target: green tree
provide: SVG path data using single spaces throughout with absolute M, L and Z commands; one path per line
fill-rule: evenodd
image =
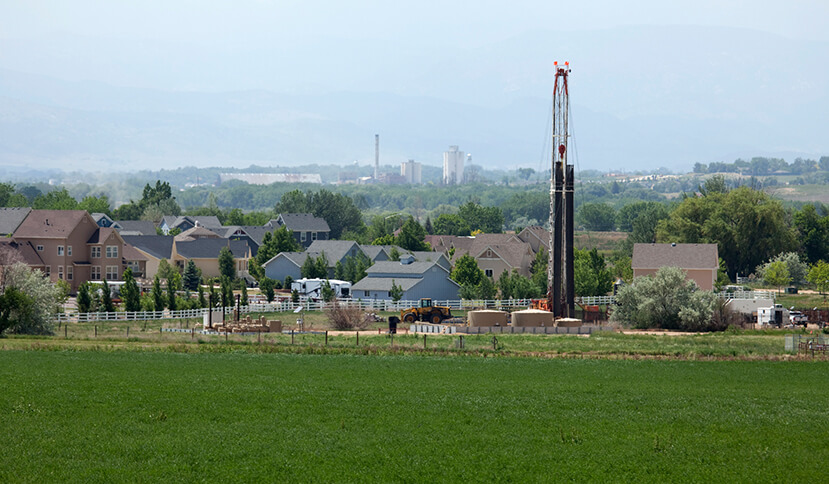
M 313 277 L 322 279 L 324 278 L 328 279 L 328 261 L 326 256 L 323 251 L 316 259 L 314 262 L 315 276 Z
M 114 312 L 116 311 L 111 295 L 110 288 L 106 279 L 102 280 L 101 299 L 104 312 Z
M 429 216 L 427 216 L 424 226 L 424 230 L 425 230 L 427 234 L 431 235 L 434 234 L 434 229 L 433 227 Z
M 812 284 L 813 284 L 820 294 L 825 294 L 829 289 L 829 263 L 822 260 L 820 260 L 811 267 L 807 276 L 807 280 Z
M 261 279 L 265 277 L 265 272 L 263 267 L 258 263 L 256 258 L 251 258 L 248 262 L 248 272 L 256 281 L 260 281 Z
M 269 303 L 274 300 L 274 280 L 269 278 L 265 277 L 259 281 L 260 289 L 266 298 Z
M 0 336 L 9 329 L 13 330 L 20 321 L 24 321 L 30 318 L 35 306 L 35 301 L 29 296 L 15 287 L 11 286 L 6 288 L 0 295 Z
M 39 196 L 33 201 L 32 206 L 33 209 L 55 210 L 76 210 L 78 207 L 78 203 L 68 192 L 65 188 L 52 191 L 43 195 Z
M 777 287 L 780 293 L 780 286 L 788 285 L 792 280 L 788 269 L 785 262 L 777 260 L 769 263 L 764 272 L 763 279 L 764 283 L 771 286 Z
M 232 254 L 228 247 L 223 247 L 220 251 L 218 259 L 219 269 L 221 276 L 230 279 L 231 281 L 236 279 L 236 271 L 235 262 Z
M 29 205 L 29 202 L 23 194 L 17 192 L 13 184 L 7 183 L 0 183 L 0 207 L 24 207 Z
M 200 277 L 198 268 L 196 266 L 194 261 L 190 259 L 187 264 L 182 278 L 182 287 L 186 290 L 192 291 L 196 290 L 199 285 L 201 277 Z
M 173 273 L 177 273 L 176 268 L 172 266 L 168 263 L 166 259 L 161 259 L 156 273 L 161 279 L 167 279 L 171 277 Z
M 291 292 L 291 299 L 292 303 L 298 303 L 300 298 L 299 295 L 298 291 L 295 289 L 294 288 Z
M 483 271 L 478 267 L 477 260 L 467 253 L 458 258 L 449 277 L 462 286 L 468 285 L 475 288 L 485 276 Z
M 89 289 L 89 283 L 84 281 L 79 287 L 77 296 L 76 301 L 77 308 L 79 313 L 87 313 L 90 311 L 91 303 L 91 297 Z
M 612 231 L 615 227 L 615 223 L 616 213 L 614 209 L 605 203 L 585 203 L 580 208 L 577 215 L 577 219 L 589 230 L 600 231 Z
M 109 201 L 108 195 L 102 194 L 98 196 L 89 195 L 83 198 L 76 208 L 80 210 L 85 210 L 90 213 L 103 213 L 112 216 L 110 199 Z
M 504 216 L 500 208 L 496 207 L 484 207 L 473 201 L 469 201 L 459 207 L 458 216 L 466 222 L 472 231 L 479 230 L 485 233 L 501 233 L 504 223 Z
M 400 301 L 402 298 L 404 293 L 402 287 L 396 284 L 395 280 L 393 278 L 391 289 L 389 294 L 391 298 L 394 302 Z
M 198 291 L 198 307 L 201 308 L 205 308 L 208 306 L 207 302 L 205 298 L 205 294 L 203 286 L 199 284 L 197 289 Z
M 548 253 L 544 247 L 540 247 L 538 252 L 535 257 L 530 266 L 531 280 L 536 287 L 538 287 L 541 294 L 546 294 L 548 285 L 548 276 L 547 272 L 548 268 Z
M 158 274 L 156 274 L 153 283 L 151 294 L 152 294 L 153 304 L 154 311 L 163 311 L 165 304 L 165 300 L 164 295 L 162 291 L 160 280 Z
M 123 302 L 124 300 L 125 311 L 132 312 L 141 310 L 140 295 L 140 291 L 137 283 L 134 278 L 131 268 L 127 268 L 123 274 L 124 283 L 121 289 L 121 295 Z
M 249 304 L 248 297 L 247 286 L 244 282 L 241 286 L 241 305 L 246 306 Z
M 167 307 L 172 311 L 177 310 L 177 306 L 176 293 L 180 288 L 181 280 L 181 276 L 177 272 L 173 272 L 166 280 L 167 286 Z
M 400 259 L 400 253 L 397 247 L 398 246 L 392 246 L 389 253 L 389 260 L 392 261 L 399 261 Z
M 578 296 L 593 296 L 604 295 L 612 290 L 614 280 L 611 272 L 606 263 L 604 256 L 598 253 L 598 249 L 594 248 L 590 250 L 584 249 L 574 249 L 574 275 L 575 291 Z
M 321 296 L 322 300 L 326 302 L 330 302 L 334 300 L 335 296 L 335 292 L 331 286 L 329 281 L 326 279 L 323 283 L 321 290 Z
M 813 264 L 829 253 L 829 215 L 821 216 L 817 213 L 817 208 L 815 204 L 807 204 L 794 214 L 794 225 L 798 233 L 798 238 L 807 262 Z M 820 204 L 823 214 L 827 212 L 825 207 Z
M 471 234 L 470 225 L 458 215 L 454 214 L 440 214 L 436 219 L 434 223 L 434 233 L 438 235 L 445 235 L 468 236 Z
M 726 329 L 716 327 L 712 319 L 718 298 L 711 291 L 699 291 L 694 281 L 686 280 L 685 271 L 676 267 L 664 267 L 659 269 L 654 276 L 640 277 L 634 280 L 632 284 L 623 286 L 619 290 L 616 297 L 616 307 L 611 316 L 611 320 L 643 329 L 656 328 L 701 331 L 713 329 Z
M 405 250 L 414 251 L 425 251 L 431 249 L 425 241 L 426 232 L 421 225 L 410 216 L 403 225 L 397 238 L 398 245 Z

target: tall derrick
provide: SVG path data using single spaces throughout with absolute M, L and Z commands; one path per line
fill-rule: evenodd
M 568 77 L 570 70 L 568 61 L 561 67 L 556 61 L 553 97 L 552 128 L 552 150 L 550 192 L 550 235 L 548 267 L 548 303 L 556 318 L 574 318 L 574 281 L 573 254 L 574 232 L 573 226 L 574 204 L 574 172 L 573 165 L 567 163 L 569 103 L 569 92 Z

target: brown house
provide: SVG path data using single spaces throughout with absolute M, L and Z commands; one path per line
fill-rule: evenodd
M 124 241 L 114 228 L 100 228 L 88 212 L 81 210 L 32 210 L 14 233 L 13 240 L 22 246 L 31 245 L 42 262 L 43 271 L 53 282 L 59 279 L 65 280 L 70 284 L 71 292 L 76 292 L 80 284 L 87 281 L 99 281 L 105 279 L 112 281 L 120 280 L 124 270 Z
M 716 244 L 676 244 L 636 243 L 633 249 L 632 265 L 634 278 L 654 274 L 662 267 L 679 267 L 685 271 L 687 279 L 695 281 L 701 290 L 713 290 L 717 278 L 718 262 L 718 250 Z

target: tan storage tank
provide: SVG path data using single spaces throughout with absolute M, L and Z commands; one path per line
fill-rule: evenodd
M 541 326 L 554 327 L 554 320 L 553 313 L 547 311 L 532 309 L 528 309 L 526 310 L 516 311 L 512 313 L 512 326 L 519 327 L 539 327 Z
M 499 326 L 506 327 L 508 324 L 508 313 L 504 311 L 490 310 L 477 310 L 467 312 L 467 320 L 470 327 L 486 327 Z

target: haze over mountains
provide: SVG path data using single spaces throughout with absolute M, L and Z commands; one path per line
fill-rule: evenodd
M 750 156 L 812 157 L 829 154 L 829 82 L 829 42 L 790 39 L 759 31 L 720 27 L 640 27 L 573 32 L 533 31 L 499 41 L 470 46 L 425 43 L 421 49 L 400 53 L 398 45 L 317 35 L 299 45 L 257 45 L 244 50 L 206 51 L 195 45 L 64 35 L 1 39 L 0 60 L 0 166 L 15 167 L 134 170 L 192 165 L 203 166 L 292 165 L 310 163 L 373 163 L 373 134 L 381 134 L 381 163 L 394 163 L 411 158 L 438 166 L 450 143 L 473 155 L 473 161 L 485 167 L 545 167 L 549 156 L 549 118 L 554 60 L 571 61 L 571 111 L 578 169 L 631 170 L 665 167 L 686 171 L 696 162 L 728 161 Z

